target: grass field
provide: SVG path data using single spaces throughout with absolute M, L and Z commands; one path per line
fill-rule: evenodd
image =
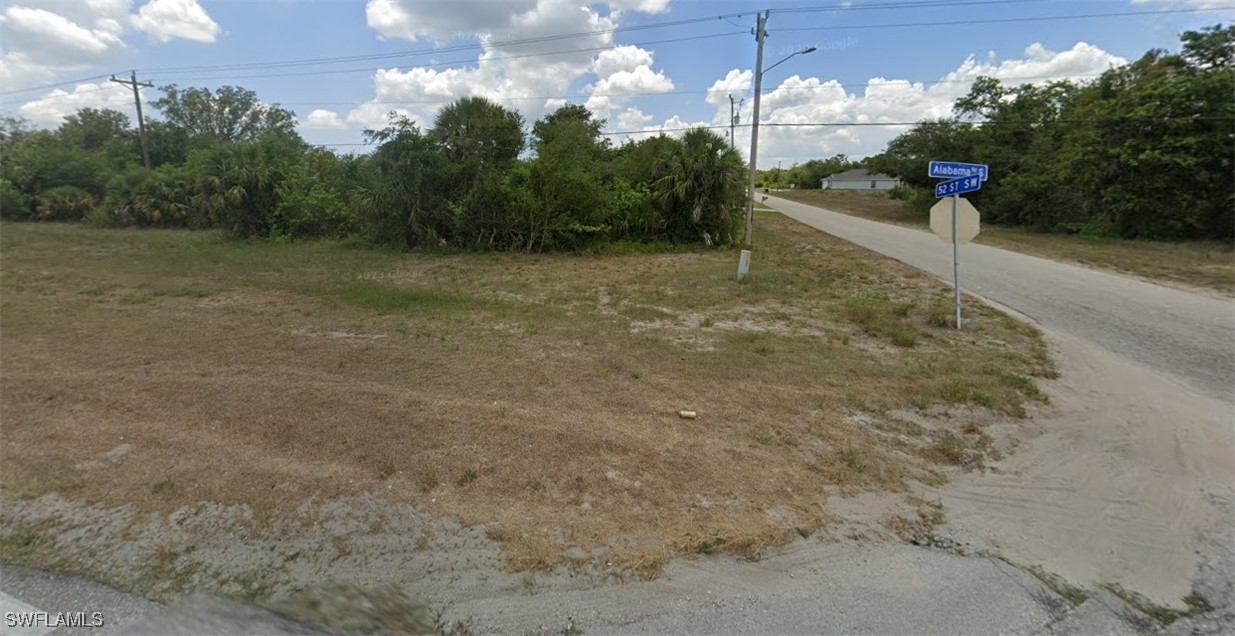
M 1138 276 L 1157 281 L 1213 290 L 1228 296 L 1235 296 L 1235 245 L 1212 242 L 1176 243 L 1089 238 L 1072 235 L 1044 234 L 1020 228 L 1003 227 L 986 224 L 975 242 L 1057 260 L 1068 261 Z M 887 197 L 885 193 L 864 191 L 786 190 L 778 192 L 779 196 L 878 221 L 925 229 L 929 225 L 926 215 L 907 208 L 902 202 Z
M 372 492 L 485 527 L 517 571 L 597 558 L 651 573 L 677 554 L 724 550 L 749 555 L 828 523 L 827 491 L 899 490 L 911 479 L 940 482 L 942 466 L 979 464 L 991 441 L 972 421 L 934 430 L 894 417 L 899 410 L 931 411 L 966 404 L 1017 418 L 1040 395 L 1032 378 L 1052 375 L 1040 335 L 1020 323 L 974 302 L 965 333 L 948 328 L 950 292 L 930 277 L 772 214 L 759 214 L 752 278 L 736 283 L 734 250 L 558 255 L 395 253 L 320 243 L 242 243 L 204 232 L 107 230 L 60 224 L 0 224 L 0 422 L 0 488 L 23 497 L 57 491 L 69 498 L 164 513 L 203 501 L 250 504 L 260 519 L 289 511 L 308 499 Z M 698 419 L 679 419 L 678 409 L 696 409 Z

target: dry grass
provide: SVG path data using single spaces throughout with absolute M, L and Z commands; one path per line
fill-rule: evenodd
M 949 291 L 934 279 L 774 215 L 759 215 L 752 278 L 735 283 L 736 253 L 724 251 L 596 255 L 399 254 L 326 244 L 244 244 L 191 232 L 100 230 L 64 225 L 0 225 L 1 487 L 30 497 L 52 491 L 83 500 L 164 512 L 199 501 L 250 504 L 260 516 L 286 513 L 310 495 L 330 497 L 375 491 L 484 528 L 504 546 L 513 569 L 552 568 L 571 547 L 650 573 L 676 554 L 722 550 L 750 556 L 828 521 L 826 488 L 896 490 L 910 479 L 938 479 L 939 462 L 891 435 L 846 421 L 849 415 L 970 402 L 1016 416 L 1039 394 L 1029 376 L 1050 374 L 1044 344 L 1030 328 L 978 304 L 966 333 L 933 326 L 932 309 Z M 90 463 L 123 443 L 133 447 L 114 463 Z M 680 408 L 697 409 L 698 420 L 679 419 Z
M 1112 270 L 1157 281 L 1214 290 L 1228 296 L 1235 296 L 1235 246 L 1229 243 L 1203 242 L 1176 243 L 1085 238 L 1080 236 L 1036 233 L 1022 228 L 1001 227 L 987 224 L 975 242 L 1056 260 L 1073 262 L 1097 268 Z M 903 202 L 888 197 L 886 193 L 865 191 L 785 190 L 779 196 L 878 221 L 923 229 L 928 227 L 927 214 L 908 209 Z

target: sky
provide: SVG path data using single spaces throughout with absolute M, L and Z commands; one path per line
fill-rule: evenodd
M 750 2 L 687 0 L 47 0 L 0 1 L 0 113 L 20 116 L 37 127 L 53 127 L 81 107 L 108 107 L 135 117 L 132 90 L 107 78 L 132 72 L 155 87 L 141 89 L 147 117 L 160 116 L 148 103 L 160 95 L 159 86 L 242 86 L 296 113 L 300 133 L 309 142 L 345 152 L 365 152 L 363 130 L 382 127 L 392 109 L 429 128 L 440 106 L 467 95 L 482 95 L 521 113 L 528 125 L 565 103 L 582 103 L 605 121 L 615 143 L 699 125 L 713 126 L 728 137 L 731 106 L 740 117 L 734 145 L 748 157 L 757 48 L 753 31 L 759 10 L 769 9 L 761 96 L 759 166 L 766 168 L 844 153 L 855 159 L 878 153 L 911 122 L 948 115 L 975 78 L 987 74 L 1010 84 L 1068 78 L 1083 81 L 1156 48 L 1178 50 L 1178 34 L 1235 18 L 1235 0 L 760 0 Z

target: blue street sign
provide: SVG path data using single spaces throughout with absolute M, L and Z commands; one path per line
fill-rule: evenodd
M 982 184 L 981 176 L 973 175 L 942 182 L 936 184 L 935 191 L 936 197 L 939 198 L 979 190 Z
M 976 175 L 980 177 L 981 181 L 987 181 L 989 170 L 987 164 L 977 164 L 957 162 L 931 161 L 929 165 L 928 176 L 938 178 L 956 179 L 956 178 Z

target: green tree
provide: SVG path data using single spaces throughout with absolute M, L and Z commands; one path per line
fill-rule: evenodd
M 197 178 L 192 206 L 206 213 L 214 226 L 222 228 L 241 238 L 268 237 L 275 227 L 280 187 L 302 160 L 302 148 L 300 143 L 275 131 L 270 131 L 253 141 L 223 144 L 191 152 L 186 167 Z
M 453 219 L 445 197 L 443 178 L 446 159 L 437 141 L 423 133 L 410 119 L 392 112 L 387 127 L 379 130 L 365 130 L 366 141 L 380 144 L 370 157 L 376 180 L 362 189 L 361 196 L 367 215 L 365 222 L 370 238 L 376 242 L 396 244 L 403 247 L 436 246 L 448 240 L 453 226 Z
M 656 181 L 654 191 L 656 199 L 665 208 L 671 239 L 683 241 L 701 241 L 707 244 L 732 244 L 737 240 L 742 218 L 740 212 L 746 199 L 744 177 L 746 172 L 744 163 L 736 151 L 730 147 L 722 136 L 705 128 L 694 128 L 684 134 L 681 145 L 669 161 L 665 174 Z
M 482 97 L 466 97 L 450 104 L 440 110 L 430 135 L 438 142 L 446 159 L 439 177 L 454 218 L 453 232 L 457 243 L 490 248 L 509 247 L 511 220 L 502 181 L 524 147 L 523 120 L 521 115 Z
M 1225 69 L 1235 66 L 1235 25 L 1223 26 L 1219 24 L 1193 31 L 1185 32 L 1181 35 L 1182 46 L 1181 55 L 1193 69 Z
M 118 111 L 107 109 L 83 108 L 65 118 L 57 130 L 57 135 L 68 146 L 86 151 L 102 151 L 115 160 L 130 163 L 135 162 L 140 159 L 137 135 L 130 127 L 129 117 Z
M 590 111 L 577 103 L 563 106 L 534 124 L 532 146 L 536 153 L 530 172 L 530 189 L 541 203 L 540 216 L 532 220 L 533 226 L 520 233 L 527 237 L 522 248 L 528 250 L 578 247 L 603 235 L 606 230 L 605 221 L 609 215 L 604 176 L 609 143 L 600 136 L 605 121 L 594 119 Z
M 234 86 L 223 86 L 213 92 L 204 88 L 194 87 L 183 89 L 173 84 L 159 88 L 165 94 L 151 103 L 159 109 L 167 123 L 184 131 L 192 143 L 198 147 L 222 142 L 255 141 L 269 132 L 300 140 L 295 128 L 294 113 L 275 104 L 267 105 L 261 102 L 254 91 Z
M 446 156 L 451 162 L 460 166 L 460 171 L 469 184 L 480 175 L 507 168 L 524 149 L 523 119 L 520 114 L 481 97 L 474 96 L 460 99 L 442 108 L 437 115 L 431 135 L 441 144 Z

